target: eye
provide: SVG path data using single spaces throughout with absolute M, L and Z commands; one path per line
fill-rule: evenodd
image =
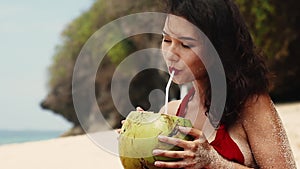
M 182 43 L 182 45 L 181 43 L 182 47 L 190 49 L 189 48 L 195 47 L 193 45 L 189 45 L 185 44 Z
M 168 43 L 173 42 L 171 40 L 167 35 L 163 34 L 162 37 L 162 41 L 166 43 Z
M 172 41 L 164 38 L 163 41 L 163 42 L 170 43 Z
M 172 40 L 165 37 L 163 37 L 163 42 L 166 43 L 171 43 L 172 41 Z

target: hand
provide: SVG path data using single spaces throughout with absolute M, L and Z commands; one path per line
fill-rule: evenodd
M 179 131 L 185 134 L 191 135 L 195 138 L 194 141 L 188 141 L 176 138 L 169 137 L 165 136 L 159 136 L 158 139 L 163 142 L 181 147 L 185 150 L 181 151 L 173 151 L 163 150 L 157 149 L 153 150 L 153 155 L 157 156 L 161 156 L 175 158 L 181 158 L 181 161 L 171 162 L 156 161 L 154 164 L 158 167 L 167 168 L 174 168 L 199 169 L 207 166 L 219 155 L 208 142 L 205 138 L 203 134 L 200 130 L 193 128 L 183 127 L 179 126 Z
M 144 111 L 144 109 L 140 107 L 136 107 L 136 111 Z
M 121 132 L 121 128 L 119 128 L 117 129 L 116 130 L 119 135 Z M 121 122 L 122 126 L 124 124 L 126 120 L 122 120 Z

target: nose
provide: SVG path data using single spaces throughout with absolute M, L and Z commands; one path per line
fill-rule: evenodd
M 165 56 L 165 59 L 172 62 L 176 62 L 180 59 L 179 50 L 178 52 L 178 47 L 175 45 L 174 44 L 170 45 L 165 51 L 165 55 L 164 53 Z

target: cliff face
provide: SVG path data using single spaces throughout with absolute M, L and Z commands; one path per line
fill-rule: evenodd
M 74 65 L 80 51 L 84 44 L 91 35 L 105 24 L 117 18 L 133 13 L 145 11 L 158 11 L 159 6 L 158 1 L 153 1 L 143 0 L 134 2 L 130 0 L 120 1 L 116 0 L 108 1 L 97 0 L 90 10 L 89 10 L 76 19 L 67 27 L 63 33 L 64 40 L 64 44 L 57 47 L 57 51 L 54 57 L 54 62 L 49 69 L 50 73 L 49 86 L 50 91 L 46 98 L 41 102 L 41 107 L 45 109 L 52 110 L 53 112 L 61 115 L 74 124 L 74 128 L 69 131 L 66 135 L 80 134 L 84 132 L 81 128 L 80 122 L 85 123 L 85 129 L 92 131 L 106 130 L 110 127 L 115 128 L 120 127 L 120 121 L 130 112 L 122 112 L 122 116 L 117 110 L 113 102 L 111 92 L 111 80 L 116 67 L 121 61 L 133 52 L 150 47 L 159 48 L 161 37 L 157 35 L 148 34 L 131 37 L 121 42 L 112 48 L 106 55 L 101 63 L 95 79 L 90 75 L 88 68 L 92 61 L 87 57 L 84 61 L 86 65 L 87 69 L 80 72 L 79 84 L 81 89 L 80 91 L 75 90 L 82 100 L 87 102 L 84 116 L 79 123 L 74 107 L 72 97 L 72 80 Z M 168 78 L 167 74 L 153 70 L 144 73 L 130 83 L 130 100 L 133 106 L 141 106 L 146 110 L 150 108 L 150 102 L 148 97 L 152 90 L 159 89 L 163 92 Z M 90 98 L 84 89 L 88 87 L 87 82 L 95 80 L 95 94 L 97 98 L 97 103 L 87 104 Z M 179 88 L 172 85 L 170 97 L 178 97 Z M 97 110 L 99 108 L 105 120 L 101 121 L 97 120 Z M 124 25 L 124 31 L 132 31 Z M 125 107 L 128 105 L 117 105 L 118 107 Z M 158 111 L 159 107 L 154 107 L 154 111 Z M 122 82 L 120 86 L 122 89 Z
M 106 130 L 110 128 L 109 125 L 113 128 L 120 128 L 120 121 L 125 118 L 129 111 L 125 112 L 121 112 L 117 111 L 116 106 L 120 109 L 126 110 L 129 105 L 124 105 L 121 97 L 120 100 L 119 105 L 114 105 L 111 92 L 111 83 L 113 74 L 115 71 L 115 65 L 107 60 L 107 63 L 101 66 L 101 70 L 98 71 L 95 81 L 95 85 L 96 89 L 95 93 L 97 97 L 97 103 L 88 105 L 88 111 L 86 112 L 84 122 L 79 123 L 78 118 L 74 109 L 72 98 L 72 87 L 71 80 L 59 85 L 55 86 L 41 104 L 42 108 L 51 110 L 55 113 L 62 115 L 69 121 L 73 123 L 74 127 L 63 136 L 81 134 L 84 132 L 81 127 L 82 123 L 88 131 L 87 132 Z M 152 111 L 158 112 L 164 101 L 163 97 L 159 100 L 155 100 L 148 98 L 152 91 L 158 89 L 163 93 L 169 76 L 164 72 L 154 69 L 148 69 L 138 73 L 131 81 L 128 89 L 125 89 L 122 81 L 122 77 L 120 77 L 118 85 L 118 90 L 128 90 L 129 99 L 134 107 L 141 106 L 146 110 L 150 109 Z M 179 95 L 179 87 L 173 84 L 170 91 L 170 98 L 174 98 L 178 99 Z M 88 104 L 90 98 L 84 90 L 80 90 L 80 98 Z M 97 109 L 101 111 L 102 115 L 105 119 L 105 121 L 99 121 Z M 83 86 L 85 81 L 92 80 L 91 77 L 83 76 L 82 79 Z

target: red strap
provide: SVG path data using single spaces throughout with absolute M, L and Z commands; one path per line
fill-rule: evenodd
M 186 113 L 186 112 L 185 110 L 190 99 L 191 96 L 192 98 L 193 94 L 194 96 L 195 90 L 194 88 L 191 88 L 188 93 L 183 99 L 181 102 L 181 104 L 180 104 L 176 114 L 176 116 L 183 117 L 185 117 Z
M 232 139 L 229 134 L 226 130 L 224 125 L 221 125 L 217 131 L 215 140 L 214 141 L 210 143 L 218 153 L 228 160 L 237 162 L 241 164 L 244 164 L 244 157 L 242 153 L 237 145 Z

